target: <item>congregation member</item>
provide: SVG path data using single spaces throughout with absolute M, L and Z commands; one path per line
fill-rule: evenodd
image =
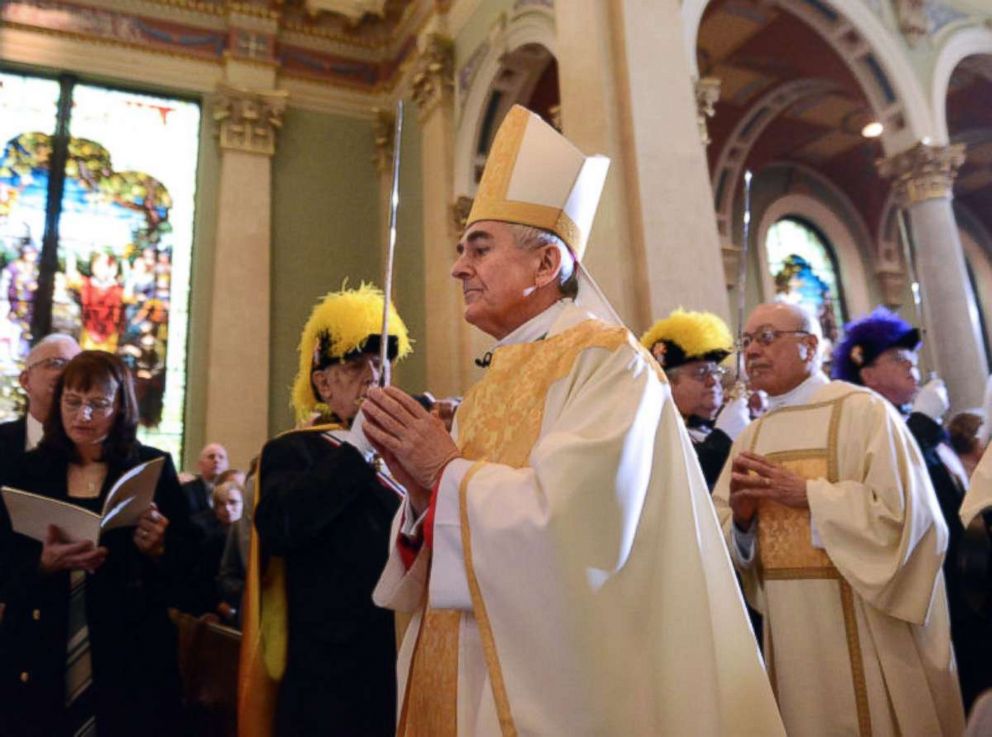
M 17 378 L 28 399 L 27 411 L 21 418 L 0 424 L 0 454 L 13 454 L 34 449 L 42 438 L 44 423 L 49 413 L 56 384 L 66 364 L 81 350 L 75 339 L 68 335 L 56 333 L 44 337 L 29 351 L 25 359 L 23 369 Z
M 733 558 L 742 574 L 748 599 L 764 616 L 764 650 L 769 674 L 789 737 L 842 734 L 917 737 L 955 737 L 963 732 L 964 716 L 952 649 L 942 564 L 947 546 L 947 530 L 920 451 L 895 406 L 874 392 L 851 383 L 828 380 L 821 370 L 822 339 L 818 320 L 796 305 L 777 303 L 757 306 L 748 318 L 743 337 L 744 363 L 752 386 L 768 391 L 770 410 L 737 438 L 713 496 Z
M 484 378 L 465 395 L 450 436 L 442 422 L 397 388 L 372 389 L 364 407 L 366 434 L 409 493 L 394 522 L 391 555 L 374 594 L 379 604 L 414 614 L 399 655 L 399 736 L 464 737 L 501 734 L 590 736 L 721 735 L 784 735 L 699 468 L 664 376 L 650 355 L 620 323 L 581 263 L 609 163 L 604 157 L 587 157 L 537 116 L 514 105 L 497 132 L 452 271 L 464 293 L 465 319 L 497 340 Z
M 949 533 L 947 550 L 943 567 L 951 618 L 951 628 L 965 707 L 969 707 L 982 690 L 992 686 L 992 643 L 988 643 L 991 624 L 969 605 L 965 582 L 961 574 L 961 559 L 964 528 L 958 515 L 968 482 L 968 474 L 950 444 L 950 438 L 943 428 L 942 419 L 949 406 L 946 388 L 940 378 L 933 378 L 921 387 L 918 363 L 921 341 L 919 331 L 893 312 L 879 306 L 871 314 L 845 325 L 844 338 L 836 345 L 832 366 L 832 377 L 870 388 L 887 400 L 906 418 L 907 426 L 919 446 Z
M 258 456 L 252 459 L 242 481 L 242 505 L 241 516 L 231 525 L 222 555 L 218 577 L 218 584 L 222 599 L 235 611 L 221 611 L 222 616 L 228 625 L 241 629 L 243 608 L 243 596 L 247 574 L 253 523 L 254 499 L 254 489 L 256 481 Z
M 176 634 L 166 612 L 173 590 L 185 576 L 188 547 L 188 514 L 170 456 L 136 441 L 138 410 L 129 370 L 116 355 L 100 351 L 84 351 L 70 360 L 56 385 L 42 441 L 35 450 L 18 458 L 0 460 L 0 482 L 98 512 L 111 486 L 126 471 L 150 459 L 165 458 L 151 507 L 141 515 L 138 526 L 110 529 L 101 536 L 99 545 L 67 539 L 59 528 L 50 526 L 44 543 L 13 533 L 4 505 L 0 505 L 0 733 L 6 737 L 71 737 L 97 734 L 101 737 L 173 737 L 182 733 Z
M 364 285 L 327 295 L 313 310 L 299 341 L 299 367 L 291 397 L 298 421 L 317 415 L 330 419 L 330 424 L 308 426 L 271 439 L 262 450 L 256 485 L 257 504 L 253 520 L 258 534 L 252 538 L 243 623 L 244 631 L 239 692 L 241 736 L 303 737 L 332 734 L 336 737 L 394 737 L 396 692 L 395 669 L 396 640 L 393 613 L 373 605 L 371 593 L 386 560 L 391 520 L 399 505 L 399 486 L 377 471 L 371 448 L 362 433 L 359 407 L 370 387 L 379 381 L 383 295 L 375 288 Z M 405 326 L 392 307 L 386 351 L 390 361 L 408 356 L 412 348 Z
M 189 514 L 194 515 L 211 509 L 212 494 L 214 486 L 217 482 L 218 476 L 229 468 L 228 452 L 220 443 L 209 443 L 201 451 L 198 457 L 197 466 L 199 473 L 191 480 L 183 484 L 182 488 L 188 504 Z
M 946 429 L 950 445 L 957 455 L 969 479 L 973 475 L 986 447 L 982 437 L 983 417 L 976 411 L 965 411 L 955 414 L 948 423 Z
M 733 339 L 727 326 L 717 315 L 706 312 L 693 312 L 679 309 L 654 324 L 641 338 L 642 345 L 649 350 L 664 370 L 671 383 L 672 396 L 678 410 L 684 420 L 708 487 L 712 489 L 728 457 L 732 442 L 750 422 L 747 395 L 735 396 L 725 405 L 722 379 L 726 372 L 720 364 L 733 352 Z
M 190 518 L 194 533 L 195 561 L 193 572 L 188 587 L 191 613 L 197 615 L 207 613 L 215 615 L 227 624 L 233 621 L 240 606 L 241 587 L 229 585 L 222 589 L 220 582 L 222 557 L 234 524 L 242 517 L 243 503 L 243 486 L 236 476 L 238 472 L 229 469 L 225 474 L 228 478 L 220 477 L 212 492 L 211 507 Z

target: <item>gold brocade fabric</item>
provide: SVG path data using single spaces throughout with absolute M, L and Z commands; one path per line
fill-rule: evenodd
M 410 668 L 407 693 L 405 697 L 398 733 L 399 737 L 457 737 L 457 705 L 458 653 L 460 612 L 452 610 L 427 609 L 423 618 Z
M 615 350 L 625 342 L 634 343 L 624 328 L 608 326 L 590 319 L 542 341 L 506 346 L 495 351 L 485 378 L 468 392 L 459 410 L 459 441 L 463 457 L 469 460 L 484 460 L 518 468 L 526 466 L 531 451 L 540 433 L 546 394 L 551 385 L 568 374 L 582 351 L 594 347 Z
M 517 468 L 525 466 L 540 433 L 546 395 L 551 384 L 567 375 L 582 351 L 594 347 L 614 350 L 626 342 L 640 349 L 626 330 L 589 320 L 542 341 L 501 347 L 497 350 L 483 380 L 468 392 L 458 414 L 459 438 L 462 456 L 468 460 L 496 462 Z M 402 737 L 455 737 L 457 726 L 457 690 L 460 613 L 453 611 L 426 609 L 413 655 L 398 735 Z M 503 735 L 515 734 L 493 635 L 471 561 L 471 544 L 465 550 L 469 585 Z M 463 542 L 468 531 L 463 530 Z
M 758 519 L 758 547 L 760 562 L 766 578 L 837 577 L 837 572 L 826 552 L 812 546 L 811 537 L 810 510 L 790 507 L 766 500 L 759 502 Z M 821 454 L 804 457 L 777 458 L 772 453 L 768 458 L 806 479 L 826 478 L 828 474 L 827 456 Z

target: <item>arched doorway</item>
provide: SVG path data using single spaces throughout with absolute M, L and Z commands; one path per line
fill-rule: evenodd
M 472 178 L 473 186 L 478 184 L 496 131 L 506 114 L 514 104 L 520 104 L 535 112 L 554 127 L 560 129 L 560 96 L 557 61 L 547 48 L 537 43 L 530 43 L 520 47 L 504 57 L 490 88 L 478 125 L 475 145 Z
M 988 102 L 992 97 L 992 34 L 989 34 L 988 53 L 966 55 L 955 66 L 947 82 L 944 118 L 949 142 L 965 145 L 965 159 L 954 182 L 954 208 L 979 309 L 983 335 L 986 339 L 985 352 L 989 356 L 989 327 L 992 322 L 992 242 L 988 235 L 992 230 L 992 114 Z

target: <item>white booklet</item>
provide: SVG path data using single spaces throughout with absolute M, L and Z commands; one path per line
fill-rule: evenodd
M 44 542 L 49 524 L 58 527 L 68 541 L 91 541 L 96 544 L 102 531 L 121 527 L 136 526 L 139 518 L 151 506 L 165 457 L 158 457 L 128 470 L 112 487 L 105 500 L 101 515 L 68 502 L 5 486 L 2 489 L 2 495 L 15 532 Z

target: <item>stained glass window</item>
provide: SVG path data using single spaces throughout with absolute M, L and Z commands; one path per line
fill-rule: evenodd
M 59 82 L 0 72 L 0 140 L 6 143 L 0 165 L 0 344 L 0 419 L 14 418 L 22 409 L 16 380 L 29 345 L 48 331 L 73 334 L 83 347 L 118 352 L 133 371 L 139 403 L 142 440 L 179 456 L 182 442 L 189 287 L 200 110 L 196 103 L 81 84 L 66 78 Z M 48 280 L 51 296 L 37 286 Z M 49 182 L 49 167 L 58 167 Z
M 769 230 L 765 243 L 768 268 L 775 286 L 777 300 L 801 304 L 818 316 L 825 338 L 832 343 L 837 337 L 839 330 L 845 320 L 845 310 L 841 286 L 832 249 L 821 233 L 809 223 L 798 218 L 788 217 L 777 221 Z

